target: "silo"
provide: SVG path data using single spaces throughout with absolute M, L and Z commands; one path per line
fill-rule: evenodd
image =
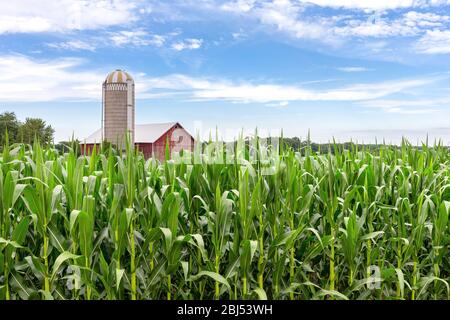
M 135 111 L 135 87 L 133 78 L 126 72 L 119 69 L 108 74 L 103 84 L 103 94 L 102 101 L 103 105 L 102 124 L 102 139 L 117 145 L 119 149 L 125 147 L 124 139 L 126 134 L 129 133 L 132 145 L 134 145 Z

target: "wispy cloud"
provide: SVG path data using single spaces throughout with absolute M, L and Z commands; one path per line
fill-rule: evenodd
M 99 99 L 101 96 L 100 85 L 103 80 L 105 75 L 99 72 L 75 70 L 76 68 L 82 66 L 84 61 L 80 59 L 70 58 L 65 58 L 40 61 L 33 60 L 25 56 L 19 55 L 11 55 L 7 56 L 0 56 L 0 101 L 19 102 L 54 101 L 71 99 L 74 100 L 86 100 Z
M 232 1 L 228 1 L 218 7 L 223 12 L 230 13 L 240 17 L 248 21 L 253 21 L 265 27 L 266 32 L 271 33 L 275 30 L 281 32 L 298 39 L 312 39 L 331 42 L 333 41 L 332 35 L 326 30 L 329 24 L 328 20 L 318 16 L 309 17 L 302 14 L 304 10 L 304 5 L 296 1 L 284 0 L 267 1 L 237 0 Z
M 427 127 L 429 128 L 412 127 L 407 125 L 405 126 L 400 126 L 396 128 L 386 128 L 380 127 L 371 129 L 349 130 L 341 130 L 338 135 L 347 136 L 353 140 L 368 142 L 370 141 L 375 142 L 376 139 L 378 143 L 387 143 L 400 144 L 404 138 L 413 143 L 426 143 L 427 139 L 430 144 L 439 141 L 449 146 L 450 140 L 450 128 L 446 127 Z
M 239 13 L 245 13 L 250 11 L 254 6 L 256 1 L 254 0 L 237 0 L 233 1 L 229 1 L 221 5 L 220 7 L 222 10 L 227 11 Z
M 186 40 L 176 42 L 172 44 L 171 48 L 177 51 L 199 49 L 202 45 L 203 44 L 203 40 L 201 39 L 184 39 Z
M 363 10 L 367 12 L 374 11 L 400 9 L 419 7 L 425 7 L 431 5 L 447 4 L 446 0 L 378 0 L 374 1 L 368 0 L 324 0 L 298 0 L 297 2 L 303 5 L 316 5 L 322 7 L 327 7 L 345 9 L 356 9 Z M 288 0 L 261 1 L 249 0 L 235 0 L 233 1 L 227 1 L 219 7 L 223 10 L 233 12 L 244 13 L 248 12 L 255 7 L 257 3 L 277 3 L 281 5 L 293 2 Z
M 403 37 L 416 36 L 425 33 L 431 28 L 445 27 L 445 24 L 450 21 L 450 17 L 446 15 L 441 15 L 429 12 L 424 13 L 413 11 L 409 11 L 395 18 L 391 18 L 381 13 L 371 14 L 367 15 L 365 19 L 361 18 L 357 19 L 352 16 L 341 20 L 338 25 L 333 26 L 333 33 L 342 37 L 386 37 L 405 36 Z
M 233 83 L 216 81 L 212 82 L 208 82 L 208 86 L 203 88 L 194 88 L 192 95 L 196 99 L 219 100 L 246 103 L 252 102 L 257 103 L 264 103 L 280 101 L 356 101 L 380 98 L 412 88 L 423 86 L 428 84 L 435 80 L 429 79 L 421 79 L 419 80 L 402 80 L 368 84 L 355 84 L 340 88 L 336 88 L 325 90 L 313 90 L 291 85 L 263 84 L 241 83 Z
M 164 45 L 166 41 L 166 37 L 162 35 L 148 34 L 150 33 L 144 30 L 140 29 L 138 30 L 134 30 L 132 31 L 128 30 L 124 30 L 108 33 L 110 34 L 109 38 L 115 46 L 121 46 L 130 45 L 139 47 L 140 46 L 147 46 L 151 45 L 155 46 L 160 47 Z
M 439 30 L 431 30 L 426 33 L 418 42 L 416 47 L 419 52 L 427 54 L 446 54 L 450 53 L 450 30 L 441 31 Z
M 75 51 L 82 50 L 95 51 L 96 48 L 94 44 L 79 40 L 73 40 L 69 41 L 56 43 L 48 43 L 47 45 L 52 48 L 64 50 L 70 50 Z
M 168 40 L 174 36 L 170 33 L 161 35 L 157 34 L 153 34 L 143 29 L 137 29 L 132 31 L 126 30 L 109 31 L 92 36 L 84 36 L 83 40 L 79 39 L 60 42 L 47 43 L 48 47 L 60 50 L 79 51 L 81 50 L 94 51 L 99 48 L 118 47 L 142 47 L 146 46 L 161 47 L 165 45 Z
M 324 41 L 329 40 L 329 33 L 326 26 L 328 22 L 322 19 L 306 19 L 306 17 L 299 17 L 302 10 L 301 6 L 290 1 L 284 0 L 278 0 L 280 1 L 265 2 L 259 7 L 254 10 L 254 13 L 259 20 L 265 25 L 274 26 L 280 31 L 288 33 L 297 38 L 320 39 Z
M 359 102 L 358 104 L 364 107 L 369 108 L 374 108 L 381 109 L 388 113 L 411 114 L 425 114 L 437 112 L 444 108 L 446 108 L 450 102 L 450 98 L 437 98 L 435 99 L 379 99 L 364 101 Z
M 340 67 L 336 69 L 343 72 L 353 73 L 354 72 L 361 72 L 369 71 L 373 70 L 365 67 Z
M 334 34 L 340 37 L 383 37 L 406 36 L 415 36 L 419 31 L 416 26 L 405 24 L 401 19 L 391 20 L 378 16 L 370 16 L 365 19 L 355 19 L 353 18 L 343 21 L 342 25 L 334 26 L 332 30 Z
M 266 104 L 267 106 L 272 107 L 283 108 L 288 106 L 289 104 L 289 102 L 287 101 L 280 101 L 282 102 L 270 103 Z
M 386 112 L 390 113 L 407 114 L 415 115 L 416 114 L 426 114 L 433 113 L 438 111 L 438 109 L 428 109 L 430 108 L 422 109 L 414 109 L 396 108 L 391 108 L 386 110 Z
M 248 36 L 247 35 L 242 28 L 237 32 L 234 32 L 231 34 L 233 38 L 233 39 L 238 40 L 244 39 Z
M 385 107 L 389 108 L 400 107 L 410 106 L 411 107 L 425 107 L 423 106 L 433 107 L 441 105 L 450 103 L 450 96 L 449 98 L 429 99 L 412 99 L 414 100 L 406 99 L 384 99 L 364 101 L 359 104 L 369 107 L 373 107 L 380 108 Z
M 179 95 L 183 94 L 185 99 L 195 100 L 199 101 L 206 100 L 227 101 L 235 103 L 288 103 L 292 101 L 358 101 L 378 99 L 384 97 L 394 94 L 404 92 L 410 89 L 426 86 L 441 79 L 437 77 L 427 77 L 416 79 L 400 79 L 388 81 L 372 83 L 357 83 L 341 87 L 317 90 L 309 89 L 300 85 L 258 83 L 250 82 L 238 82 L 217 78 L 197 78 L 176 74 L 157 78 L 142 78 L 143 92 L 142 97 L 145 97 L 145 92 L 151 92 L 155 90 L 169 92 Z
M 352 43 L 353 38 L 365 38 L 386 39 L 398 37 L 413 39 L 425 35 L 420 43 L 419 51 L 426 53 L 446 53 L 448 49 L 446 32 L 450 19 L 449 15 L 432 12 L 415 11 L 440 5 L 444 6 L 450 4 L 448 1 L 435 0 L 431 1 L 420 0 L 366 1 L 347 0 L 341 1 L 327 0 L 295 1 L 286 0 L 264 1 L 250 1 L 241 0 L 227 2 L 220 7 L 222 11 L 230 12 L 246 19 L 252 19 L 266 27 L 266 32 L 271 33 L 275 30 L 293 38 L 312 40 L 339 47 L 346 43 Z M 349 10 L 340 15 L 331 15 L 318 11 L 308 14 L 308 9 L 312 4 L 321 6 L 345 9 Z M 392 15 L 385 9 L 404 9 L 398 14 Z M 372 52 L 381 52 L 380 48 L 374 48 Z M 368 42 L 364 46 L 369 47 L 372 43 Z M 355 13 L 354 9 L 363 10 Z M 409 11 L 403 11 L 409 7 Z M 388 44 L 383 42 L 384 47 Z
M 110 26 L 127 24 L 137 19 L 135 12 L 139 2 L 135 0 L 86 1 L 70 0 L 62 0 L 58 1 L 50 0 L 40 0 L 38 4 L 33 0 L 22 0 L 20 1 L 2 1 L 0 17 L 0 34 L 5 33 L 57 32 L 64 32 L 70 30 L 75 30 L 96 29 Z
M 350 0 L 338 0 L 340 1 L 332 0 L 299 0 L 300 2 L 305 3 L 313 4 L 324 7 L 342 8 L 349 9 L 376 10 L 399 9 L 403 8 L 416 7 L 424 7 L 429 5 L 433 5 L 449 3 L 445 0 L 378 0 L 372 1 Z
M 152 97 L 156 94 L 169 96 L 176 95 L 181 99 L 196 100 L 209 100 L 226 101 L 240 103 L 271 103 L 286 104 L 292 101 L 357 101 L 378 99 L 414 88 L 422 87 L 439 80 L 440 78 L 401 79 L 374 83 L 357 83 L 342 87 L 331 88 L 326 90 L 313 90 L 298 85 L 248 82 L 237 82 L 219 78 L 200 78 L 177 74 L 158 77 L 153 77 L 140 73 L 136 73 L 137 99 L 144 99 Z M 71 58 L 37 61 L 22 55 L 0 56 L 0 101 L 52 101 L 70 99 L 97 100 L 101 97 L 99 87 L 108 70 L 101 70 L 79 71 L 83 66 L 83 60 Z

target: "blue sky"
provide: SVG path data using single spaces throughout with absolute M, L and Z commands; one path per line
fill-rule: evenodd
M 32 0 L 10 1 L 0 0 L 0 111 L 14 111 L 21 120 L 27 117 L 42 117 L 56 129 L 55 141 L 66 140 L 73 134 L 81 140 L 100 127 L 101 111 L 101 83 L 109 71 L 119 68 L 129 71 L 136 80 L 136 123 L 178 121 L 192 132 L 200 129 L 203 136 L 217 127 L 225 138 L 229 138 L 242 128 L 251 132 L 257 127 L 263 132 L 274 134 L 282 128 L 285 136 L 305 137 L 309 128 L 314 141 L 326 142 L 334 137 L 340 141 L 372 142 L 375 138 L 395 143 L 405 136 L 415 143 L 429 134 L 430 138 L 442 138 L 447 145 L 450 141 L 450 0 L 379 0 L 375 1 L 335 0 L 240 0 L 234 1 L 204 0 L 162 1 L 124 0 L 79 1 L 75 0 L 41 0 L 38 5 Z

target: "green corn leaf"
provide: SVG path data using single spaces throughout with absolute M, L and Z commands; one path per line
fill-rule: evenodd
M 115 280 L 116 286 L 116 291 L 118 291 L 120 286 L 121 281 L 125 273 L 125 270 L 123 269 L 115 269 L 115 276 L 116 282 Z
M 80 257 L 80 256 L 67 251 L 61 253 L 56 259 L 52 269 L 51 279 L 53 280 L 62 264 L 68 260 L 74 260 Z
M 242 269 L 243 274 L 247 274 L 249 272 L 251 263 L 257 248 L 258 243 L 257 241 L 249 240 L 245 240 L 242 245 L 242 249 L 240 261 L 240 265 Z
M 210 278 L 218 282 L 223 285 L 224 285 L 229 289 L 227 290 L 231 290 L 231 288 L 227 280 L 221 275 L 217 273 L 209 271 L 202 271 L 200 272 L 194 276 L 191 276 L 189 280 L 190 281 L 195 281 L 200 278 L 205 276 Z
M 259 300 L 268 300 L 266 292 L 265 293 L 264 289 L 260 288 L 257 288 L 252 291 L 257 295 Z
M 78 214 L 79 234 L 79 243 L 82 255 L 86 258 L 89 259 L 91 255 L 92 251 L 93 241 L 93 225 L 94 223 L 93 218 L 88 212 L 83 211 Z

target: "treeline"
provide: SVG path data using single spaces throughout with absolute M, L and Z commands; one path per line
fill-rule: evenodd
M 359 144 L 352 142 L 336 143 L 332 142 L 328 143 L 317 143 L 305 140 L 301 140 L 297 137 L 292 138 L 282 138 L 284 147 L 289 147 L 296 151 L 300 152 L 305 149 L 309 146 L 313 152 L 326 153 L 330 152 L 334 154 L 336 150 L 345 150 L 354 151 L 356 150 L 375 151 L 379 150 L 382 146 L 390 145 L 383 141 L 376 144 Z M 421 150 L 426 146 L 431 147 L 436 145 L 441 146 L 450 151 L 450 147 L 445 145 L 443 141 L 424 141 L 417 145 L 410 143 L 407 139 L 403 139 L 402 143 L 399 145 L 391 145 L 389 147 L 400 149 L 407 145 L 416 149 Z
M 284 146 L 289 147 L 296 151 L 301 151 L 305 149 L 305 148 L 309 146 L 313 152 L 318 152 L 325 153 L 329 152 L 334 153 L 334 151 L 337 147 L 340 150 L 346 150 L 363 149 L 372 151 L 377 149 L 381 146 L 377 144 L 356 144 L 352 142 L 336 143 L 322 143 L 322 144 L 309 141 L 305 140 L 300 140 L 297 136 L 292 138 L 283 138 Z
M 1 149 L 6 142 L 7 136 L 8 138 L 9 144 L 16 143 L 21 143 L 32 144 L 37 139 L 41 144 L 46 145 L 53 143 L 54 129 L 43 120 L 39 118 L 33 118 L 27 117 L 24 122 L 18 120 L 16 114 L 13 112 L 5 112 L 0 114 L 0 135 Z
M 54 144 L 54 134 L 55 130 L 42 119 L 38 118 L 33 118 L 27 117 L 24 122 L 19 121 L 14 112 L 4 112 L 0 114 L 0 151 L 6 143 L 6 134 L 7 132 L 9 144 L 20 143 L 33 144 L 36 139 L 43 145 L 52 145 L 61 153 L 67 152 L 70 148 L 74 148 L 79 155 L 82 147 L 79 140 L 69 141 L 64 141 Z M 290 138 L 284 137 L 277 140 L 282 142 L 284 148 L 291 148 L 295 151 L 302 152 L 308 147 L 314 152 L 327 153 L 329 152 L 334 153 L 337 147 L 340 150 L 362 150 L 373 151 L 380 148 L 380 144 L 356 144 L 352 142 L 338 143 L 317 143 L 295 137 Z M 259 138 L 267 145 L 270 145 L 271 141 L 270 139 Z M 250 138 L 246 138 L 246 143 L 248 146 Z M 202 145 L 206 146 L 208 142 L 204 141 Z M 421 150 L 421 145 L 416 147 Z M 236 141 L 231 143 L 236 145 Z

